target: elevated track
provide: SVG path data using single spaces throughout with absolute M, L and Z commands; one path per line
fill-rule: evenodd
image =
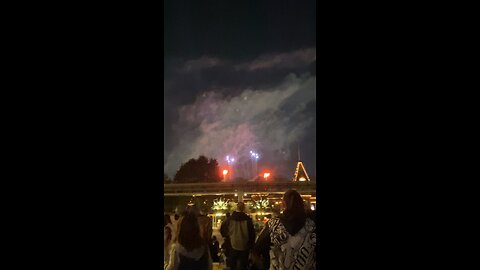
M 211 183 L 180 183 L 164 184 L 164 196 L 189 196 L 196 195 L 194 196 L 211 195 L 228 195 L 240 193 L 280 194 L 282 194 L 290 189 L 294 189 L 303 194 L 316 194 L 316 182 L 307 181 L 305 182 L 247 182 L 235 183 L 231 182 Z

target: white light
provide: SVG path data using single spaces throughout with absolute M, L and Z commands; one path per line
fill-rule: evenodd
M 235 194 L 235 196 L 238 196 L 238 194 Z
M 311 205 L 311 209 L 312 211 L 316 209 L 315 208 L 314 205 Z

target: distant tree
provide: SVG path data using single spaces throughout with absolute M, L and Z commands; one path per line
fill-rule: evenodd
M 218 162 L 214 159 L 209 159 L 204 156 L 199 156 L 199 159 L 191 159 L 184 164 L 182 164 L 180 168 L 177 172 L 174 177 L 174 181 L 179 182 L 187 183 L 198 182 L 218 182 L 222 179 L 219 172 Z
M 208 162 L 207 166 L 207 170 L 206 179 L 208 179 L 209 182 L 217 182 L 221 181 L 222 177 L 220 175 L 219 170 L 220 172 L 218 162 L 214 159 L 211 158 Z

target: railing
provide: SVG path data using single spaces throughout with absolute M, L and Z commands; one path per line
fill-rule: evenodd
M 244 182 L 242 183 L 223 182 L 219 183 L 186 183 L 164 184 L 164 195 L 183 195 L 199 193 L 207 195 L 208 194 L 216 195 L 225 194 L 233 194 L 239 192 L 239 191 L 253 193 L 251 192 L 266 193 L 283 193 L 289 189 L 294 189 L 300 192 L 316 192 L 316 182 Z

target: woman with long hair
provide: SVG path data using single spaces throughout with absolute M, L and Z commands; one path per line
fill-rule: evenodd
M 253 252 L 253 257 L 256 267 L 262 269 L 315 269 L 316 259 L 315 251 L 316 241 L 316 227 L 315 222 L 307 215 L 301 194 L 294 190 L 289 190 L 284 194 L 282 202 L 285 209 L 279 217 L 275 217 L 269 220 L 257 239 Z
M 170 251 L 170 257 L 168 263 L 165 267 L 166 270 L 181 270 L 185 269 L 206 270 L 212 269 L 212 263 L 209 252 L 209 247 L 206 242 L 202 237 L 200 233 L 200 227 L 197 216 L 193 213 L 189 212 L 179 220 L 176 237 Z

